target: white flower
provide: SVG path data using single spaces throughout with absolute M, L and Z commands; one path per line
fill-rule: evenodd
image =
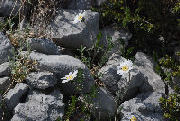
M 126 74 L 127 73 L 132 69 L 133 69 L 133 64 L 131 60 L 126 60 L 122 62 L 123 63 L 119 65 L 121 66 L 117 66 L 117 74 L 122 75 Z
M 70 81 L 71 80 L 72 80 L 77 76 L 78 70 L 77 70 L 73 72 L 74 73 L 70 72 L 69 75 L 64 75 L 66 76 L 60 79 L 63 79 L 62 83 L 65 83 Z
M 84 18 L 85 14 L 85 12 L 81 13 L 79 13 L 79 14 L 75 16 L 75 18 L 73 22 L 73 24 L 75 24 L 79 22 L 82 22 Z

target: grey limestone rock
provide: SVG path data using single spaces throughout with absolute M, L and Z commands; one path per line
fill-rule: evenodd
M 150 92 L 154 91 L 159 92 L 164 92 L 164 83 L 161 79 L 161 77 L 157 74 L 155 73 L 154 68 L 154 64 L 155 64 L 152 59 L 143 53 L 141 52 L 137 52 L 135 56 L 135 64 L 136 64 L 138 69 L 139 69 L 141 73 L 143 73 L 146 78 L 146 80 L 144 84 L 143 85 L 140 90 L 142 91 L 140 92 L 145 92 L 152 91 Z
M 138 70 L 136 66 L 134 66 L 134 67 L 130 72 L 130 76 L 129 75 L 129 74 L 127 74 L 123 76 L 117 74 L 117 66 L 118 66 L 126 59 L 116 54 L 113 54 L 109 59 L 105 66 L 100 69 L 99 74 L 103 75 L 100 78 L 103 83 L 104 81 L 104 83 L 110 92 L 115 95 L 115 94 L 123 99 L 125 98 L 128 99 L 134 97 L 138 93 L 139 89 L 143 84 L 145 80 L 145 78 L 143 74 Z M 129 76 L 130 78 L 130 82 L 129 80 Z
M 60 50 L 59 49 L 53 41 L 48 39 L 34 38 L 30 38 L 27 40 L 31 47 L 31 50 L 36 50 L 37 52 L 49 55 L 58 55 L 60 54 Z
M 115 114 L 117 110 L 117 104 L 113 96 L 104 88 L 100 88 L 96 91 L 98 91 L 96 97 L 93 99 L 94 113 L 93 113 L 95 117 L 99 120 L 103 120 L 102 121 L 110 118 L 111 117 L 115 116 Z
M 122 107 L 122 108 L 121 112 L 123 117 L 122 117 L 121 121 L 129 121 L 133 114 L 137 119 L 139 121 L 166 121 L 163 118 L 163 114 L 161 108 L 159 104 L 159 99 L 162 95 L 162 93 L 156 92 L 149 92 L 147 93 L 143 93 L 132 99 L 121 104 L 119 108 Z
M 96 40 L 96 37 L 99 31 L 99 15 L 97 12 L 93 12 L 89 10 L 62 10 L 58 11 L 56 16 L 55 18 L 50 24 L 47 29 L 47 35 L 59 46 L 66 48 L 76 49 L 82 47 L 80 46 L 84 46 L 88 48 L 92 47 Z M 83 15 L 84 21 L 80 22 L 74 24 L 73 22 L 76 16 L 80 14 L 80 13 L 84 13 L 84 17 Z
M 20 9 L 20 5 L 19 1 L 7 0 L 1 0 L 0 3 L 0 16 L 9 16 L 12 12 L 12 16 L 13 15 L 17 14 L 19 7 Z
M 21 99 L 23 95 L 27 94 L 28 90 L 28 85 L 23 83 L 18 83 L 14 88 L 9 90 L 9 91 L 5 96 L 4 101 L 5 99 L 5 103 L 7 106 L 8 110 L 12 111 L 20 102 L 20 98 Z
M 40 89 L 45 89 L 51 87 L 55 87 L 53 86 L 57 83 L 57 79 L 54 77 L 53 73 L 47 72 L 32 72 L 34 73 L 30 73 L 26 79 L 28 85 L 33 88 Z
M 71 82 L 63 84 L 60 82 L 62 82 L 61 78 L 69 74 L 69 73 L 79 69 L 82 69 L 84 75 L 83 82 L 83 88 L 81 92 L 82 93 L 88 93 L 93 85 L 94 85 L 94 80 L 90 73 L 90 72 L 87 66 L 83 64 L 80 60 L 75 58 L 71 56 L 65 55 L 47 55 L 39 53 L 33 52 L 30 54 L 30 58 L 34 60 L 37 60 L 38 64 L 38 69 L 42 71 L 48 71 L 54 73 L 57 79 L 58 79 L 57 82 L 58 85 L 62 85 L 63 91 L 64 93 L 72 95 L 75 91 L 75 88 L 73 84 Z
M 3 77 L 1 78 L 0 79 L 0 90 L 2 91 L 6 91 L 8 88 L 11 82 L 10 78 L 8 77 Z
M 60 91 L 56 90 L 53 91 L 53 92 L 47 95 L 45 94 L 39 93 L 38 91 L 34 91 L 29 94 L 27 100 L 28 101 L 24 103 L 20 103 L 15 107 L 14 111 L 14 115 L 11 121 L 55 121 L 59 116 L 61 119 L 64 113 L 64 103 L 62 102 L 63 98 L 63 96 Z
M 9 76 L 10 74 L 9 62 L 6 62 L 0 65 L 0 77 L 5 76 Z
M 11 54 L 11 51 L 10 51 L 12 47 L 12 46 L 9 39 L 1 32 L 0 33 L 0 64 L 1 64 L 8 61 L 8 56 L 12 55 Z

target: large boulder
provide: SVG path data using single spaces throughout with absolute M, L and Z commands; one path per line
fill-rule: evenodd
M 11 72 L 10 73 L 9 62 L 6 62 L 0 65 L 0 77 L 5 76 L 9 76 Z
M 47 121 L 55 121 L 59 116 L 61 119 L 64 113 L 64 109 L 63 96 L 60 91 L 56 90 L 53 91 L 53 92 L 47 95 L 37 92 L 39 91 L 34 91 L 29 94 L 26 103 L 20 103 L 15 107 L 14 111 L 14 115 L 11 121 Z
M 37 52 L 49 55 L 58 55 L 60 54 L 60 50 L 59 49 L 53 41 L 48 39 L 34 38 L 30 38 L 27 40 L 31 47 L 31 50 L 36 50 Z
M 103 121 L 112 117 L 115 116 L 117 110 L 117 106 L 116 102 L 114 98 L 108 91 L 103 88 L 99 88 L 97 91 L 97 93 L 94 99 L 93 100 L 93 109 L 94 107 L 93 115 L 99 120 Z
M 8 110 L 12 111 L 20 102 L 22 97 L 27 94 L 28 90 L 28 85 L 23 83 L 20 83 L 16 84 L 16 85 L 12 90 L 11 88 L 7 94 L 6 94 L 4 98 L 6 106 L 7 106 Z
M 1 32 L 0 33 L 0 64 L 1 64 L 8 61 L 8 56 L 12 55 L 11 54 L 10 49 L 11 51 L 12 46 L 9 39 Z
M 57 82 L 56 78 L 54 77 L 53 73 L 47 72 L 35 72 L 31 73 L 27 76 L 26 81 L 28 85 L 32 88 L 41 89 L 45 89 L 50 87 L 54 87 L 54 86 Z
M 48 27 L 47 31 L 47 35 L 49 35 L 55 43 L 59 46 L 67 48 L 76 49 L 82 47 L 80 46 L 84 46 L 88 48 L 93 47 L 91 46 L 95 43 L 96 37 L 99 31 L 99 15 L 97 12 L 93 12 L 89 10 L 61 10 L 57 12 L 57 15 L 53 20 Z M 75 24 L 73 22 L 76 16 L 80 14 L 78 13 L 82 13 L 85 15 L 83 16 L 84 20 L 83 22 L 79 22 Z
M 0 90 L 2 91 L 6 91 L 8 88 L 11 82 L 10 78 L 8 77 L 3 77 L 1 78 L 0 79 Z
M 137 121 L 164 121 L 163 116 L 163 115 L 159 102 L 159 98 L 162 97 L 162 93 L 154 92 L 153 93 L 149 92 L 150 93 L 143 93 L 132 99 L 121 104 L 119 108 L 122 114 L 122 118 L 121 121 L 129 121 L 132 116 L 134 115 L 137 119 Z
M 17 13 L 20 7 L 20 2 L 19 1 L 7 0 L 1 0 L 0 3 L 0 16 L 9 16 L 12 12 L 12 15 L 18 14 Z
M 63 90 L 64 93 L 66 94 L 70 94 L 70 95 L 74 93 L 75 92 L 75 88 L 71 81 L 67 83 L 63 84 L 60 82 L 62 82 L 61 78 L 69 74 L 69 73 L 82 68 L 83 74 L 84 79 L 83 77 L 82 87 L 83 85 L 82 93 L 87 93 L 92 89 L 90 88 L 94 85 L 94 81 L 87 66 L 83 64 L 80 60 L 75 58 L 71 56 L 65 55 L 47 55 L 39 53 L 33 52 L 30 54 L 30 58 L 34 60 L 37 60 L 38 64 L 38 66 L 37 68 L 42 71 L 48 71 L 54 73 L 57 79 L 58 79 L 57 81 L 58 85 L 62 86 Z
M 159 75 L 155 73 L 154 68 L 154 64 L 155 64 L 152 59 L 153 58 L 148 57 L 148 56 L 141 52 L 137 52 L 135 56 L 135 63 L 137 66 L 137 67 L 140 71 L 146 78 L 146 80 L 144 84 L 142 85 L 140 89 L 142 93 L 143 92 L 153 91 L 160 92 L 164 92 L 165 88 L 164 90 L 165 85 L 164 87 L 164 82 L 162 81 L 160 76 Z
M 100 80 L 104 83 L 110 92 L 115 95 L 115 94 L 119 97 L 123 99 L 125 98 L 128 99 L 134 97 L 139 91 L 139 89 L 143 84 L 145 80 L 145 78 L 143 74 L 138 70 L 136 66 L 130 71 L 130 76 L 128 74 L 123 76 L 117 74 L 117 66 L 118 66 L 126 59 L 116 54 L 113 54 L 109 59 L 105 66 L 100 69 L 99 74 L 101 74 Z M 129 77 L 130 77 L 130 81 L 129 82 Z

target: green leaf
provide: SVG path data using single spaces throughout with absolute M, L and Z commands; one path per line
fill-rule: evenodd
M 134 49 L 134 47 L 130 47 L 129 49 L 128 47 L 127 53 L 128 55 L 132 53 Z

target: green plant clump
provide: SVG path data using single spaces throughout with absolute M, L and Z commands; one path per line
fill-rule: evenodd
M 180 119 L 180 95 L 176 94 L 171 94 L 167 99 L 162 97 L 161 99 L 160 97 L 160 102 L 162 109 L 164 113 L 164 116 L 165 118 L 170 120 L 171 121 L 179 121 Z
M 112 38 L 111 37 L 107 37 L 107 47 L 105 47 L 101 44 L 102 40 L 102 35 L 100 32 L 97 36 L 97 40 L 95 44 L 91 47 L 92 48 L 86 49 L 86 47 L 82 47 L 82 45 L 80 49 L 77 49 L 78 53 L 76 57 L 80 59 L 84 64 L 88 66 L 88 68 L 92 69 L 95 66 L 101 67 L 107 62 L 108 58 L 108 53 L 113 47 L 114 46 L 112 42 L 111 41 Z
M 95 99 L 97 92 L 97 88 L 96 86 L 92 86 L 91 90 L 89 94 L 77 95 L 72 95 L 70 101 L 68 102 L 68 106 L 65 112 L 66 112 L 64 116 L 63 115 L 63 120 L 67 121 L 72 120 L 78 120 L 76 119 L 83 121 L 89 118 L 92 112 L 93 106 L 92 101 L 94 97 Z M 77 78 L 70 83 L 78 83 L 78 86 L 76 86 L 76 90 L 80 92 L 83 87 L 82 85 L 83 81 L 83 73 L 82 69 L 78 69 L 78 71 Z
M 114 24 L 117 28 L 124 28 L 129 29 L 133 36 L 132 40 L 134 40 L 129 43 L 130 44 L 135 47 L 135 50 L 138 51 L 140 50 L 149 54 L 152 54 L 153 50 L 157 51 L 157 52 L 162 54 L 165 50 L 162 50 L 162 46 L 164 45 L 167 47 L 171 46 L 172 41 L 178 41 L 179 39 L 177 35 L 179 34 L 179 24 L 180 22 L 178 17 L 179 13 L 179 5 L 180 1 L 178 0 L 107 0 L 107 2 L 106 2 L 99 7 L 95 7 L 91 10 L 98 11 L 100 14 L 100 23 L 101 27 L 102 27 Z M 165 52 L 169 52 L 173 51 L 167 48 L 167 50 L 166 48 Z M 158 38 L 162 37 L 163 39 L 161 40 Z
M 166 55 L 165 57 L 161 58 L 159 62 L 156 66 L 156 72 L 161 76 L 163 81 L 164 81 L 165 85 L 165 96 L 161 97 L 159 101 L 163 111 L 164 115 L 165 118 L 170 120 L 171 121 L 179 121 L 180 119 L 180 87 L 175 84 L 178 82 L 174 82 L 173 79 L 176 77 L 180 77 L 180 67 L 179 63 L 175 62 L 170 56 Z M 172 87 L 174 89 L 174 93 L 169 95 L 169 91 L 168 87 Z

